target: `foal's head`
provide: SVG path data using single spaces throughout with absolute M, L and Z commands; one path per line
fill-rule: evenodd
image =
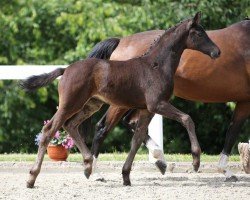
M 191 49 L 203 52 L 203 53 L 208 55 L 212 58 L 218 58 L 220 55 L 220 50 L 208 36 L 200 24 L 201 12 L 198 12 L 187 24 L 187 29 L 189 32 L 189 34 L 187 40 L 187 44 L 186 44 L 188 49 Z

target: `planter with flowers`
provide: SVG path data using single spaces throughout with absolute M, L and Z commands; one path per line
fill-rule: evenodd
M 55 134 L 55 135 L 50 142 L 47 148 L 47 152 L 50 159 L 54 161 L 66 161 L 68 157 L 70 150 L 70 149 L 74 147 L 74 142 L 72 138 L 68 135 L 66 131 L 57 131 Z M 37 134 L 35 141 L 37 145 L 39 145 L 42 135 L 42 133 L 38 133 L 40 134 Z M 44 125 L 48 123 L 48 121 L 44 121 Z

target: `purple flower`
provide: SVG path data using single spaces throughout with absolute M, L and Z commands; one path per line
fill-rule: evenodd
M 38 145 L 39 145 L 40 142 L 42 137 L 42 133 L 41 132 L 37 134 L 35 140 L 35 144 Z

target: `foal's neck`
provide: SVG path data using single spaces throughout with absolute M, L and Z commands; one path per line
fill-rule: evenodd
M 165 32 L 145 56 L 145 57 L 151 64 L 151 66 L 156 67 L 163 70 L 163 72 L 170 73 L 172 76 L 176 71 L 177 67 L 178 67 L 181 55 L 185 49 L 186 47 L 186 42 L 188 35 L 188 30 L 186 30 L 186 23 L 183 22 L 178 25 L 167 30 Z

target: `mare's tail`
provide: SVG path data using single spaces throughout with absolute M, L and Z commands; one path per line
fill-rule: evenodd
M 27 79 L 20 82 L 20 87 L 29 92 L 34 91 L 39 88 L 43 87 L 49 84 L 55 80 L 55 79 L 63 74 L 65 70 L 64 68 L 58 68 L 53 71 L 49 73 L 45 73 L 40 75 L 35 75 L 27 78 Z
M 119 44 L 120 40 L 119 38 L 110 38 L 96 44 L 93 49 L 88 56 L 88 58 L 93 58 L 108 59 L 112 56 L 111 55 Z M 91 131 L 92 133 L 92 115 L 91 117 L 85 120 L 79 127 L 79 129 L 78 129 L 81 136 L 86 139 L 90 134 Z
M 111 55 L 118 45 L 120 41 L 120 39 L 118 38 L 110 38 L 96 44 L 91 52 L 88 56 L 88 58 L 93 58 L 108 59 L 112 56 Z

